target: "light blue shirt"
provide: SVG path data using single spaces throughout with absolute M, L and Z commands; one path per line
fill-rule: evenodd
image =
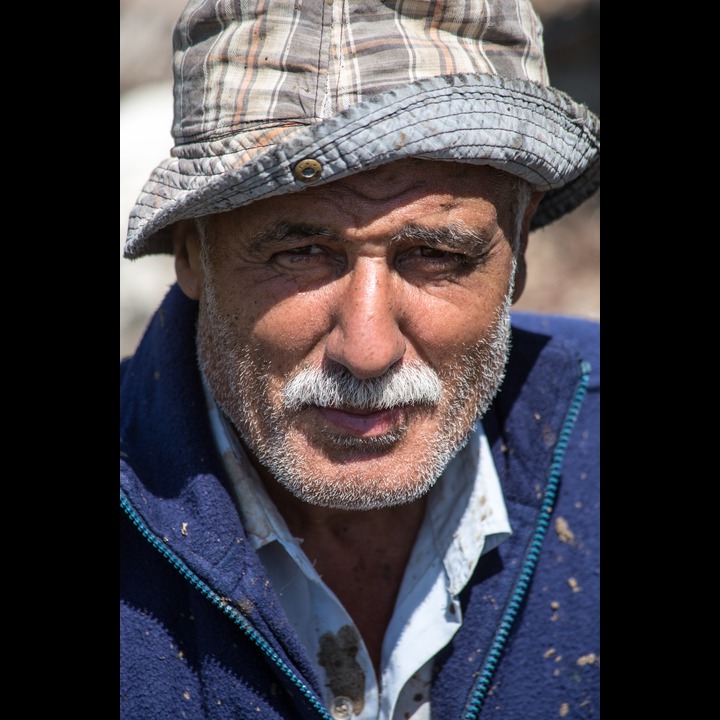
M 480 557 L 506 539 L 511 532 L 500 484 L 482 424 L 478 421 L 467 445 L 454 458 L 429 493 L 427 511 L 412 552 L 383 643 L 380 679 L 376 676 L 370 657 L 350 616 L 313 567 L 301 547 L 302 539 L 293 537 L 250 462 L 230 424 L 218 410 L 206 388 L 210 418 L 216 442 L 230 476 L 248 535 L 265 567 L 289 619 L 316 665 L 317 674 L 325 684 L 324 703 L 335 720 L 430 720 L 429 686 L 434 656 L 450 641 L 463 622 L 458 596 L 470 578 Z M 318 658 L 332 657 L 333 651 L 344 646 L 346 639 L 358 638 L 357 655 L 344 670 L 342 686 L 350 689 L 346 694 L 337 693 L 338 683 L 328 676 Z

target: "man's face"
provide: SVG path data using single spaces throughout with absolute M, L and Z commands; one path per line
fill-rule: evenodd
M 233 422 L 266 483 L 278 482 L 297 497 L 312 504 L 349 510 L 385 507 L 415 500 L 430 488 L 491 401 L 503 377 L 509 338 L 509 311 L 513 291 L 515 221 L 509 177 L 487 167 L 432 161 L 401 161 L 327 185 L 269 199 L 207 219 L 206 240 L 201 243 L 194 229 L 188 229 L 185 241 L 189 261 L 185 270 L 178 269 L 180 285 L 199 300 L 198 351 L 203 371 L 222 410 Z

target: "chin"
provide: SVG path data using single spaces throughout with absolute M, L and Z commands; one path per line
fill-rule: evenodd
M 461 441 L 452 443 L 414 439 L 409 432 L 405 438 L 391 442 L 386 438 L 353 438 L 351 443 L 347 437 L 340 437 L 330 453 L 326 450 L 327 440 L 319 447 L 300 437 L 288 438 L 284 444 L 274 446 L 283 449 L 255 454 L 267 473 L 286 490 L 299 499 L 312 505 L 343 510 L 367 510 L 385 508 L 410 503 L 423 497 L 433 486 L 451 459 L 467 441 L 467 434 Z M 388 442 L 388 446 L 382 446 L 384 440 Z

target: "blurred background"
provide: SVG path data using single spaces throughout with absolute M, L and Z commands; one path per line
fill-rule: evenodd
M 173 143 L 170 132 L 172 120 L 172 28 L 187 0 L 120 0 L 120 357 L 133 353 L 151 314 L 175 279 L 171 256 L 150 256 L 132 262 L 122 258 L 128 215 L 140 190 L 153 168 L 168 155 Z M 528 250 L 528 280 L 525 291 L 516 308 L 600 319 L 600 198 L 598 194 L 569 215 L 531 234 Z M 551 83 L 600 115 L 599 48 L 599 0 L 532 0 L 544 24 L 546 52 Z

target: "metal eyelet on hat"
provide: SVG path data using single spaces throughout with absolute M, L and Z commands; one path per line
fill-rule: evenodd
M 313 182 L 320 178 L 322 171 L 322 165 L 316 160 L 310 158 L 306 158 L 298 162 L 293 169 L 293 173 L 296 179 L 306 183 Z

